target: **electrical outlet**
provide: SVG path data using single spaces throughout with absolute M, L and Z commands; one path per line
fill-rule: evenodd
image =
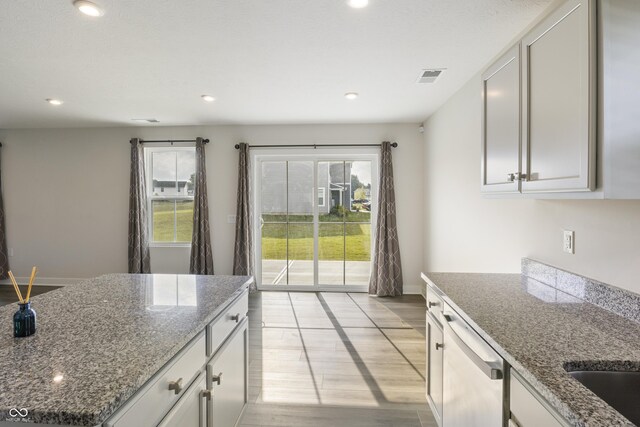
M 573 231 L 568 230 L 564 230 L 563 239 L 563 248 L 564 252 L 571 254 L 575 254 L 575 232 Z

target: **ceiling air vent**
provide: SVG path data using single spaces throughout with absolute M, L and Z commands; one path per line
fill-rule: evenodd
M 417 80 L 417 83 L 434 83 L 444 70 L 445 69 L 426 69 L 421 71 L 421 73 Z

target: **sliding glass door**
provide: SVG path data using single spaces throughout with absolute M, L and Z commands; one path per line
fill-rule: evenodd
M 371 268 L 373 208 L 375 204 L 377 177 L 377 157 L 369 155 L 358 158 L 326 159 L 307 156 L 281 157 L 268 156 L 255 162 L 256 192 L 257 239 L 256 243 L 258 263 L 257 277 L 262 289 L 278 288 L 315 290 L 322 288 L 353 290 L 364 289 L 368 285 Z

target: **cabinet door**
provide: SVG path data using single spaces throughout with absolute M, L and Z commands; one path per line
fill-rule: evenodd
M 517 44 L 485 71 L 482 77 L 482 93 L 483 97 L 482 130 L 481 185 L 481 191 L 489 193 L 500 192 L 518 192 L 520 188 L 519 176 L 520 170 L 520 139 L 521 135 L 520 122 L 521 93 L 520 80 L 520 48 Z
M 443 332 L 441 327 L 431 314 L 427 312 L 427 339 L 426 343 L 427 347 L 427 376 L 426 387 L 427 399 L 438 424 L 440 426 L 442 425 L 443 383 Z
M 524 85 L 523 96 L 523 158 L 525 178 L 521 185 L 522 192 L 552 192 L 587 191 L 595 189 L 595 114 L 596 98 L 595 9 L 594 0 L 568 0 L 543 21 L 522 40 L 522 73 Z
M 550 427 L 566 427 L 568 424 L 561 420 L 560 415 L 555 415 L 549 410 L 544 407 L 548 403 L 543 403 L 542 397 L 537 397 L 523 379 L 511 368 L 510 391 L 510 421 L 509 426 L 518 427 L 537 427 L 541 426 Z
M 207 413 L 207 407 L 210 402 L 210 395 L 206 390 L 206 379 L 204 375 L 200 375 L 195 381 L 161 422 L 157 427 L 209 427 L 206 419 Z
M 246 318 L 234 333 L 217 352 L 212 361 L 207 367 L 207 375 L 213 394 L 211 412 L 212 427 L 234 427 L 241 414 L 248 399 L 248 322 Z

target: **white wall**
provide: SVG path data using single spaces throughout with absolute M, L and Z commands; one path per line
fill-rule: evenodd
M 479 74 L 470 81 L 426 122 L 424 135 L 425 227 L 424 267 L 426 271 L 491 272 L 519 272 L 521 257 L 529 257 L 636 292 L 640 291 L 640 201 L 486 199 L 479 192 L 480 175 L 481 119 L 481 82 Z M 562 251 L 562 229 L 570 229 L 576 231 L 576 252 L 573 256 Z
M 136 136 L 145 139 L 184 139 L 202 136 L 212 140 L 207 149 L 208 186 L 215 270 L 219 274 L 231 274 L 235 225 L 227 223 L 227 215 L 235 215 L 237 168 L 237 152 L 233 145 L 244 140 L 250 144 L 377 143 L 383 140 L 397 141 L 400 145 L 394 152 L 399 231 L 406 292 L 419 292 L 422 249 L 423 206 L 422 201 L 422 135 L 418 133 L 417 125 L 399 124 L 372 125 L 226 126 L 192 127 L 135 127 L 125 128 L 10 130 L 0 131 L 2 144 L 2 174 L 7 226 L 8 246 L 14 250 L 14 256 L 9 259 L 17 276 L 26 276 L 34 264 L 39 266 L 41 277 L 58 278 L 83 278 L 111 272 L 126 272 L 129 170 L 129 139 Z M 153 248 L 151 255 L 153 272 L 187 272 L 189 249 Z

